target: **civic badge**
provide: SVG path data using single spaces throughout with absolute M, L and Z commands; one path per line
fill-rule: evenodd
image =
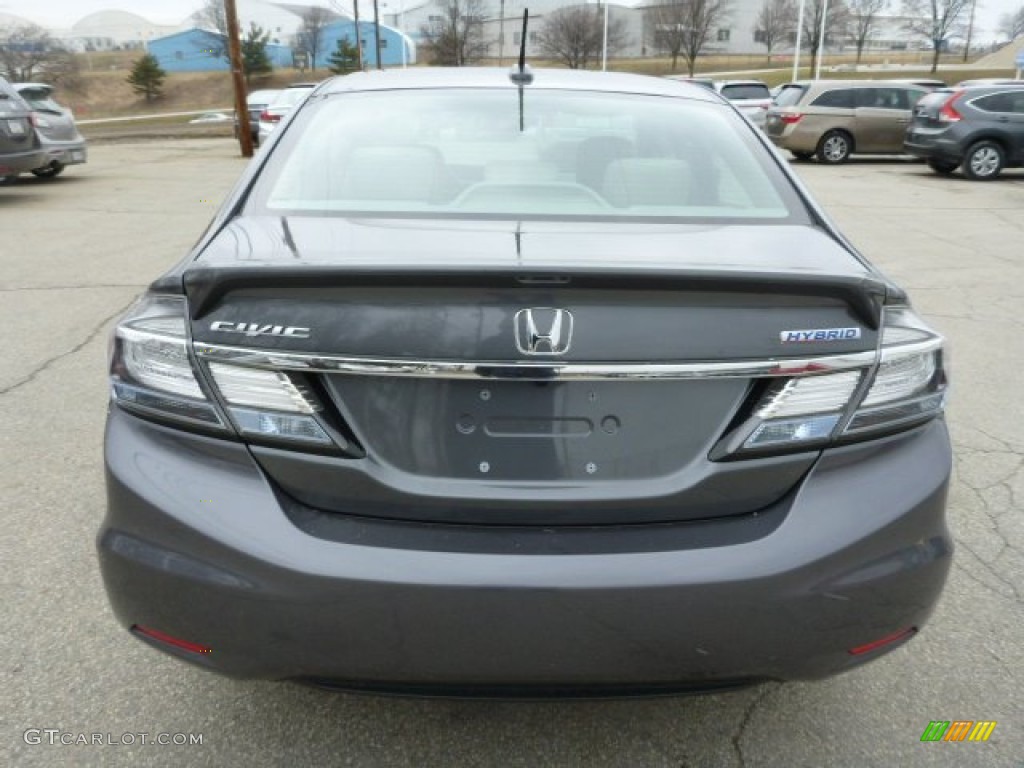
M 545 308 L 525 308 L 515 314 L 515 339 L 517 348 L 522 354 L 540 356 L 550 356 L 561 355 L 567 352 L 570 346 L 573 329 L 573 316 L 567 309 Z

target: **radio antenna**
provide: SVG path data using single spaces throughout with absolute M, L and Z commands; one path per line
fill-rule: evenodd
M 521 86 L 532 82 L 533 76 L 526 68 L 526 56 L 527 34 L 529 14 L 528 8 L 524 8 L 520 46 L 518 61 L 518 67 L 514 69 L 510 76 L 512 81 Z

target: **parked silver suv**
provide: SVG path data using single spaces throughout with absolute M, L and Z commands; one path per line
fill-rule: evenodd
M 45 157 L 41 149 L 39 140 L 32 128 L 31 113 L 28 106 L 4 78 L 0 77 L 0 184 L 16 177 L 19 173 L 31 170 L 44 161 Z
M 87 157 L 86 142 L 76 127 L 73 114 L 70 109 L 64 108 L 53 99 L 53 86 L 40 83 L 15 83 L 14 87 L 32 110 L 32 120 L 46 155 L 44 161 L 40 166 L 30 169 L 33 174 L 39 177 L 53 177 L 59 175 L 67 165 L 86 163 Z

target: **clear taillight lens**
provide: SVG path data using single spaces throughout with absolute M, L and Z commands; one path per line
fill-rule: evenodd
M 117 325 L 112 337 L 110 368 L 113 400 L 125 408 L 142 414 L 199 423 L 223 429 L 223 421 L 214 405 L 209 402 L 196 377 L 188 355 L 184 299 L 180 297 L 154 295 L 145 297 L 135 304 Z
M 907 307 L 890 307 L 884 314 L 877 368 L 785 379 L 772 383 L 757 402 L 741 430 L 741 450 L 783 450 L 822 445 L 834 439 L 858 439 L 871 434 L 908 428 L 939 415 L 945 406 L 947 382 L 944 367 L 943 340 Z M 736 446 L 731 436 L 726 442 Z M 726 454 L 736 449 L 724 448 Z
M 239 431 L 245 434 L 280 440 L 293 440 L 329 446 L 333 441 L 312 415 L 322 409 L 321 404 L 311 392 L 296 385 L 287 373 L 276 371 L 248 368 L 211 361 L 209 369 L 218 390 L 228 404 L 228 410 Z
M 314 415 L 322 409 L 314 394 L 299 386 L 285 373 L 213 362 L 208 364 L 208 373 L 215 390 L 205 389 L 189 354 L 185 298 L 176 296 L 151 295 L 143 298 L 125 315 L 114 331 L 111 347 L 111 369 L 112 397 L 119 406 L 140 416 L 204 427 L 230 433 L 229 419 L 241 434 L 274 442 L 290 442 L 320 449 L 333 447 L 335 442 Z M 226 407 L 227 417 L 216 401 L 218 393 Z
M 907 306 L 886 309 L 880 361 L 871 386 L 844 431 L 848 436 L 912 425 L 940 414 L 944 408 L 948 384 L 944 364 L 945 356 L 943 338 L 930 329 Z

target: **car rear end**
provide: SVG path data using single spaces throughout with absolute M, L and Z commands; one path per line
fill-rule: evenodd
M 259 139 L 259 126 L 260 116 L 277 97 L 281 91 L 276 89 L 262 89 L 250 93 L 247 97 L 247 108 L 249 116 L 249 124 L 253 140 L 258 143 Z M 238 133 L 238 122 L 236 116 L 235 125 L 235 134 L 237 139 Z
M 46 156 L 41 147 L 39 139 L 33 127 L 31 110 L 6 80 L 0 77 L 0 181 L 15 178 L 18 174 L 30 171 L 45 164 Z
M 721 95 L 732 103 L 745 116 L 760 128 L 764 129 L 768 110 L 772 105 L 773 101 L 770 91 L 766 84 L 760 81 L 725 81 L 716 84 L 716 88 Z
M 908 154 L 941 164 L 945 164 L 955 168 L 962 158 L 963 150 L 962 141 L 959 135 L 962 115 L 955 105 L 967 95 L 966 89 L 956 88 L 946 88 L 937 90 L 925 96 L 916 104 L 904 141 L 904 151 Z
M 313 84 L 301 84 L 290 86 L 276 93 L 270 103 L 266 105 L 258 115 L 258 138 L 261 143 L 267 139 L 281 121 L 298 105 L 304 101 L 317 85 Z
M 415 86 L 397 96 L 369 76 L 351 76 L 299 109 L 190 259 L 157 282 L 114 331 L 105 458 L 109 505 L 99 539 L 102 573 L 118 620 L 146 643 L 221 673 L 367 690 L 480 695 L 593 695 L 710 690 L 765 680 L 819 677 L 856 666 L 910 639 L 928 618 L 949 568 L 951 546 L 943 512 L 950 465 L 941 338 L 911 312 L 904 297 L 830 232 L 753 130 L 717 99 L 629 78 L 605 79 L 577 73 L 536 73 L 535 87 L 516 89 L 497 73 L 384 75 L 399 85 L 455 77 L 451 90 Z
M 926 159 L 933 169 L 941 173 L 950 173 L 961 165 L 967 177 L 976 180 L 987 180 L 998 176 L 1003 167 L 1024 164 L 1024 86 L 985 85 L 936 91 L 918 102 L 906 134 L 904 148 L 907 153 Z
M 764 130 L 771 141 L 778 147 L 809 155 L 815 151 L 820 134 L 812 128 L 808 131 L 808 124 L 812 121 L 804 121 L 808 114 L 807 105 L 812 97 L 812 83 L 790 83 L 783 86 L 766 112 Z
M 57 175 L 63 171 L 66 166 L 87 163 L 87 150 L 86 141 L 77 129 L 72 111 L 55 102 L 53 95 L 53 86 L 37 83 L 20 83 L 13 86 L 32 109 L 32 121 L 46 155 L 45 162 L 38 167 L 31 170 L 38 176 L 49 177 Z

